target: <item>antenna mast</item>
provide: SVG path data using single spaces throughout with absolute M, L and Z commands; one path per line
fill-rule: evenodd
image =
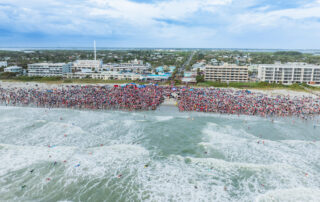
M 96 41 L 94 39 L 94 59 L 96 62 Z

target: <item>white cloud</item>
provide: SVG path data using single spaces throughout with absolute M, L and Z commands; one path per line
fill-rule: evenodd
M 85 32 L 87 35 L 87 30 L 90 30 L 90 33 L 101 35 L 111 33 L 109 29 L 115 29 L 122 26 L 133 27 L 137 26 L 150 28 L 159 26 L 158 19 L 184 20 L 200 10 L 213 10 L 213 8 L 230 4 L 233 0 L 173 0 L 151 3 L 139 3 L 126 0 L 88 0 L 82 1 L 44 0 L 30 0 L 26 1 L 18 0 L 2 0 L 1 4 L 9 6 L 0 6 L 0 20 L 6 20 L 6 24 L 11 26 L 11 28 L 24 32 L 37 31 L 51 34 L 58 33 L 81 33 Z
M 152 23 L 157 19 L 183 20 L 193 14 L 199 11 L 204 10 L 211 11 L 215 8 L 219 6 L 225 6 L 233 2 L 230 0 L 180 0 L 164 1 L 151 4 L 147 3 L 139 3 L 133 2 L 126 0 L 89 0 L 93 5 L 97 5 L 97 7 L 91 8 L 89 9 L 90 15 L 95 16 L 115 18 L 126 20 L 130 22 L 135 23 L 139 25 L 144 25 Z
M 320 18 L 320 0 L 315 1 L 315 2 L 296 8 L 284 9 L 269 11 L 259 9 L 256 11 L 237 15 L 237 19 L 231 28 L 238 31 L 242 28 L 245 29 L 249 26 L 268 27 L 281 27 L 287 25 L 291 25 L 293 24 L 297 26 L 297 28 L 306 23 L 306 20 L 311 20 L 316 18 Z
M 218 43 L 223 44 L 222 39 L 230 42 L 247 33 L 258 33 L 262 30 L 266 32 L 278 28 L 280 36 L 287 33 L 285 29 L 289 30 L 295 28 L 296 32 L 302 34 L 308 32 L 316 33 L 320 30 L 320 26 L 317 20 L 320 16 L 320 0 L 293 8 L 279 8 L 275 11 L 272 5 L 276 0 L 271 0 L 270 3 L 259 3 L 267 1 L 256 0 L 160 0 L 147 3 L 135 2 L 127 0 L 6 0 L 0 0 L 0 30 L 5 29 L 19 33 L 33 33 L 37 32 L 52 36 L 64 36 L 68 35 L 106 38 L 117 40 L 123 43 L 127 41 L 148 41 L 152 43 L 186 46 L 193 44 L 202 44 L 207 46 Z

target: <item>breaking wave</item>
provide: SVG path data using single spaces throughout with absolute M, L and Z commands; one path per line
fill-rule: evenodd
M 18 108 L 1 106 L 0 111 L 0 201 L 7 201 L 143 201 L 276 201 L 315 201 L 319 198 L 320 176 L 320 148 L 319 129 L 311 123 L 288 119 L 270 120 L 258 117 L 220 115 L 196 113 L 180 113 L 167 107 L 154 111 L 145 112 L 89 111 L 57 109 Z

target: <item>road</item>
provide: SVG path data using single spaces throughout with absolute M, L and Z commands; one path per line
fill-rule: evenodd
M 190 63 L 194 55 L 195 55 L 196 51 L 193 51 L 186 62 L 179 68 L 179 72 L 182 73 L 180 72 L 185 71 L 186 65 L 187 67 Z

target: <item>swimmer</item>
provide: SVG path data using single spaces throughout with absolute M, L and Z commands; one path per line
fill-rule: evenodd
M 29 172 L 32 173 L 34 172 L 34 169 L 33 169 Z
M 147 163 L 144 167 L 144 168 L 148 168 L 149 166 Z

